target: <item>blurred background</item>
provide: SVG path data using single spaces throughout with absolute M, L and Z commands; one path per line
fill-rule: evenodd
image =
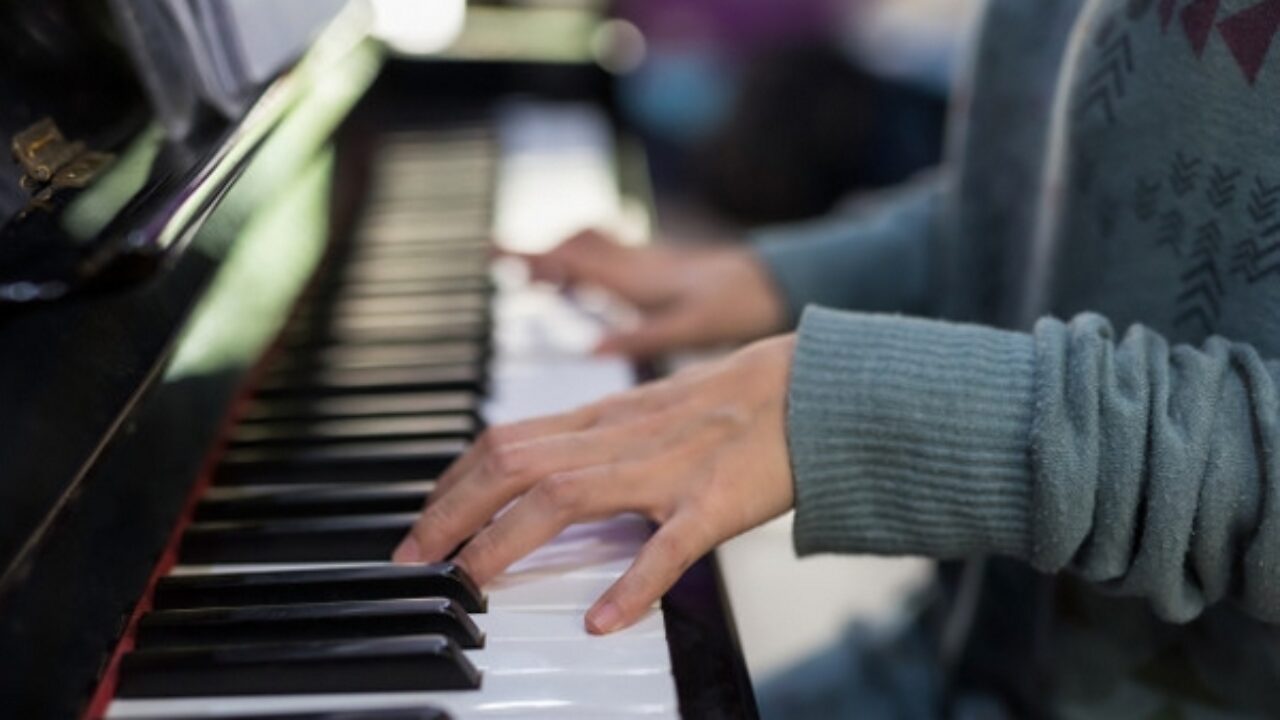
M 744 229 L 820 215 L 869 191 L 897 183 L 935 164 L 940 158 L 948 87 L 978 0 L 477 0 L 432 0 L 377 0 L 383 33 L 406 52 L 467 54 L 539 52 L 573 54 L 575 17 L 597 12 L 612 19 L 590 31 L 589 50 L 614 77 L 616 111 L 631 132 L 643 140 L 664 235 L 740 236 Z M 517 11 L 538 16 L 539 40 L 500 34 L 502 14 Z

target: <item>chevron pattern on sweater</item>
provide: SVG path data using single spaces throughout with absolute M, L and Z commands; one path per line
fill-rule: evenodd
M 1226 169 L 1214 163 L 1206 190 L 1206 197 L 1211 205 L 1217 210 L 1223 210 L 1234 202 L 1237 190 L 1237 181 L 1243 172 L 1238 168 Z
M 1254 238 L 1250 238 L 1237 243 L 1234 250 L 1230 274 L 1243 277 L 1250 285 L 1270 275 L 1280 274 L 1280 238 L 1267 242 Z
M 1246 209 L 1252 219 L 1257 223 L 1267 223 L 1275 219 L 1280 208 L 1280 183 L 1269 185 L 1260 175 L 1255 177 L 1254 184 L 1249 197 L 1249 202 Z
M 1161 217 L 1159 229 L 1156 236 L 1156 247 L 1170 247 L 1178 255 L 1182 255 L 1182 243 L 1186 224 L 1182 213 L 1177 208 L 1164 213 Z
M 1180 326 L 1198 322 L 1205 333 L 1212 332 L 1221 310 L 1221 299 L 1224 289 L 1216 258 L 1222 241 L 1222 232 L 1216 221 L 1209 221 L 1197 228 L 1190 259 L 1192 264 L 1180 277 L 1182 289 L 1177 298 L 1177 313 L 1174 323 Z
M 1126 77 L 1134 72 L 1135 68 L 1131 42 L 1127 32 L 1103 46 L 1101 54 L 1100 65 L 1088 78 L 1084 101 L 1081 107 L 1081 113 L 1086 114 L 1095 108 L 1101 111 L 1104 119 L 1110 126 L 1116 122 L 1116 103 L 1126 95 Z
M 1195 189 L 1198 179 L 1201 162 L 1200 158 L 1188 158 L 1179 150 L 1172 162 L 1169 174 L 1170 185 L 1177 196 L 1182 197 Z

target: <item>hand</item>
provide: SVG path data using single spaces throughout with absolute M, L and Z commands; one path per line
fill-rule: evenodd
M 699 366 L 568 413 L 492 428 L 441 476 L 425 510 L 394 554 L 395 562 L 438 562 L 470 536 L 455 560 L 481 585 L 570 525 L 628 512 L 641 513 L 660 525 L 628 569 L 591 608 L 586 619 L 587 630 L 601 635 L 633 624 L 700 557 L 719 543 L 785 512 L 793 505 L 793 488 L 785 432 L 785 403 L 795 336 L 787 335 L 754 344 L 714 363 Z
M 754 340 L 781 330 L 785 319 L 782 302 L 764 269 L 749 250 L 737 247 L 689 248 L 662 246 L 635 248 L 622 246 L 598 231 L 583 231 L 547 254 L 526 256 L 534 278 L 566 285 L 589 284 L 600 286 L 635 306 L 642 314 L 639 326 L 607 336 L 597 348 L 598 353 L 648 357 L 675 350 Z

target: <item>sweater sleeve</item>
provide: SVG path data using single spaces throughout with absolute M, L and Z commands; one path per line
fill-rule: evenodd
M 861 552 L 957 558 L 985 554 L 1015 556 L 1046 572 L 1071 571 L 1120 593 L 1147 598 L 1167 621 L 1188 622 L 1213 603 L 1230 598 L 1263 621 L 1280 621 L 1280 406 L 1280 364 L 1263 360 L 1252 347 L 1213 337 L 1201 347 L 1170 346 L 1159 335 L 1138 325 L 1118 340 L 1106 319 L 1082 314 L 1068 324 L 1045 318 L 1028 334 L 932 321 L 809 309 L 801 324 L 789 395 L 788 436 L 796 487 L 795 543 L 799 552 Z
M 937 241 L 938 212 L 942 202 L 945 175 L 936 174 L 860 212 L 833 215 L 814 221 L 777 227 L 758 232 L 753 239 L 758 254 L 784 298 L 790 320 L 794 325 L 805 305 L 812 304 L 867 311 L 923 313 L 930 304 L 929 252 Z

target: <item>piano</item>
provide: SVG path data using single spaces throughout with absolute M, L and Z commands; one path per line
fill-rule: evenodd
M 575 526 L 482 589 L 451 563 L 394 567 L 386 560 L 432 491 L 433 479 L 488 424 L 565 409 L 635 384 L 654 370 L 586 356 L 608 307 L 528 284 L 519 267 L 490 256 L 493 233 L 544 244 L 587 211 L 643 195 L 643 164 L 610 106 L 609 73 L 591 59 L 488 53 L 480 40 L 464 54 L 400 58 L 373 37 L 359 11 L 340 13 L 301 60 L 265 85 L 247 111 L 230 121 L 209 114 L 180 140 L 162 132 L 98 2 L 0 3 L 0 127 L 13 154 L 0 161 L 0 670 L 0 717 L 26 718 L 382 720 L 494 718 L 753 718 L 755 704 L 713 555 L 703 558 L 635 628 L 604 638 L 587 636 L 581 621 L 587 606 L 623 571 L 653 528 L 638 516 Z M 486 24 L 523 22 L 540 9 L 485 3 Z M 605 21 L 590 2 L 573 21 L 590 30 Z

